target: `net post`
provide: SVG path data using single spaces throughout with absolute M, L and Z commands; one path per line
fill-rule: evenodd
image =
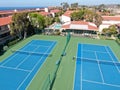
M 76 60 L 74 59 L 77 57 L 73 56 L 72 60 Z
M 49 84 L 51 84 L 50 75 L 50 73 L 48 76 L 49 80 Z

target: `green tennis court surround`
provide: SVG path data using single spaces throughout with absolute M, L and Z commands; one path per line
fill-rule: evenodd
M 76 56 L 77 53 L 78 43 L 82 43 L 82 44 L 86 43 L 91 44 L 95 44 L 109 46 L 118 58 L 120 61 L 120 54 L 119 56 L 120 49 L 119 45 L 113 40 L 102 40 L 92 39 L 77 37 L 71 37 L 71 39 L 66 49 L 66 56 L 64 56 L 61 62 L 59 69 L 57 73 L 57 76 L 55 82 L 53 86 L 53 90 L 73 90 L 74 84 L 74 79 L 75 65 L 76 61 L 71 59 L 73 59 L 73 56 Z M 49 79 L 48 77 L 50 73 L 50 80 L 53 79 L 56 66 L 56 63 L 59 58 L 60 57 L 66 43 L 66 37 L 61 36 L 57 36 L 39 35 L 35 35 L 33 36 L 28 38 L 20 42 L 12 47 L 6 52 L 5 51 L 4 55 L 0 56 L 0 61 L 4 61 L 3 60 L 12 54 L 11 50 L 17 50 L 24 46 L 25 45 L 32 40 L 37 40 L 35 39 L 40 40 L 57 41 L 57 43 L 55 47 L 52 52 L 52 56 L 47 58 L 47 59 L 43 65 L 42 66 L 40 70 L 39 70 L 34 78 L 30 84 L 28 85 L 27 90 L 43 90 L 43 88 L 46 82 L 46 85 L 49 85 L 45 80 L 49 81 Z M 100 58 L 99 55 L 99 51 L 98 54 L 98 58 Z M 91 84 L 92 87 L 95 85 Z M 38 56 L 37 54 L 36 56 Z M 103 57 L 102 59 L 104 59 Z M 106 59 L 108 59 L 107 57 Z M 1 62 L 0 63 L 1 66 Z M 86 81 L 85 79 L 84 81 Z M 29 73 L 29 70 L 28 71 Z M 7 85 L 6 86 L 7 88 Z

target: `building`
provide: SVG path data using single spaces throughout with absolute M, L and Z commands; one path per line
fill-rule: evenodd
M 70 32 L 72 34 L 70 35 L 77 36 L 85 36 L 92 37 L 97 36 L 98 29 L 96 25 L 94 23 L 82 21 L 71 21 L 71 22 L 63 25 L 62 28 L 62 32 L 66 34 L 66 32 Z
M 39 12 L 42 16 L 49 17 L 53 17 L 51 13 L 50 12 L 46 12 L 42 11 L 43 12 Z
M 63 23 L 70 22 L 71 21 L 71 17 L 70 17 L 73 12 L 74 11 L 66 11 L 60 18 L 61 22 Z
M 50 10 L 47 8 L 45 8 L 45 10 L 39 13 L 41 14 L 41 15 L 49 17 L 55 17 L 57 13 L 61 11 L 62 10 L 56 9 Z
M 52 9 L 54 10 L 50 10 L 50 14 L 51 13 L 53 17 L 55 17 L 57 13 L 58 13 L 62 10 L 56 9 Z
M 101 33 L 104 28 L 107 28 L 112 25 L 120 24 L 120 16 L 102 16 L 103 20 L 101 25 L 99 27 L 99 32 Z
M 120 34 L 120 24 L 116 24 L 118 34 Z
M 12 19 L 12 17 L 2 17 L 4 18 L 0 18 L 0 45 L 4 45 L 7 41 L 12 39 L 11 35 L 10 34 L 9 24 L 11 23 Z
M 30 12 L 36 12 L 45 11 L 41 8 L 37 8 L 35 9 L 30 9 L 20 10 L 14 9 L 16 10 L 10 10 L 0 11 L 0 18 L 5 17 L 11 16 L 15 13 Z

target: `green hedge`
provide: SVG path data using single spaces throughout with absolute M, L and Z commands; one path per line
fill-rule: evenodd
M 117 44 L 119 44 L 120 46 L 120 39 L 116 39 Z
M 9 45 L 7 46 L 11 46 L 15 44 L 21 40 L 15 39 L 17 40 L 11 41 L 7 44 Z

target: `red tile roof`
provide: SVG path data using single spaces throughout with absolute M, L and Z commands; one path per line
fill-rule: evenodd
M 88 25 L 88 29 L 90 30 L 94 30 L 97 31 L 99 29 L 97 27 L 90 25 Z
M 4 18 L 0 18 L 0 26 L 6 25 L 11 23 L 12 21 L 12 17 L 2 17 Z
M 40 12 L 41 15 L 46 16 L 51 14 L 52 13 L 46 12 Z
M 120 23 L 118 24 L 116 25 L 120 27 Z
M 74 11 L 67 11 L 62 15 L 70 17 L 71 15 Z
M 57 9 L 56 9 L 49 11 L 55 13 L 57 13 L 61 11 Z
M 72 21 L 71 24 L 80 24 L 84 25 L 88 24 L 88 22 L 82 21 Z
M 24 10 L 20 10 L 14 11 L 16 10 L 10 10 L 0 11 L 0 15 L 2 15 L 5 14 L 3 15 L 10 14 L 18 13 L 27 12 L 36 12 L 36 9 L 26 9 Z M 40 10 L 42 10 L 41 8 Z
M 85 25 L 89 28 L 87 29 L 83 29 L 86 30 L 93 30 L 91 31 L 95 30 L 93 31 L 98 31 L 98 29 L 96 25 L 94 23 L 82 21 L 73 21 L 69 24 L 65 25 L 62 26 L 63 29 L 70 29 L 70 26 L 73 25 Z M 78 29 L 82 29 L 84 28 L 80 28 Z M 73 29 L 73 28 L 72 27 L 72 29 Z M 76 28 L 76 30 L 77 30 L 77 29 Z
M 120 16 L 102 16 L 103 20 L 106 21 L 120 21 Z
M 70 24 L 66 25 L 63 25 L 62 28 L 66 29 L 70 28 Z

